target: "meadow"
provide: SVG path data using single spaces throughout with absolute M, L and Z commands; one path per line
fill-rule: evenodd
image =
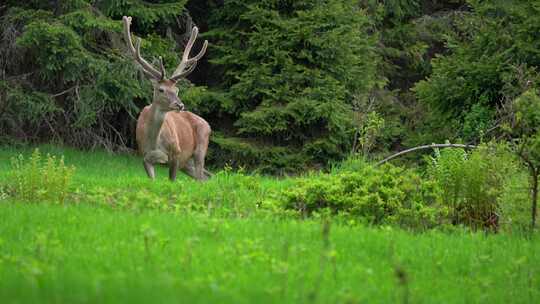
M 158 179 L 150 182 L 144 174 L 140 158 L 128 155 L 110 155 L 105 152 L 84 152 L 53 146 L 41 146 L 41 152 L 65 156 L 65 163 L 76 167 L 70 194 L 64 204 L 41 202 L 21 202 L 0 192 L 0 298 L 2 303 L 179 303 L 274 303 L 279 302 L 342 303 L 537 303 L 540 299 L 540 244 L 536 234 L 474 232 L 464 229 L 434 229 L 423 232 L 412 232 L 390 226 L 372 227 L 324 217 L 300 218 L 267 204 L 266 200 L 275 192 L 291 186 L 295 178 L 276 178 L 245 174 L 226 169 L 218 172 L 207 183 L 198 183 L 182 175 L 175 183 L 168 182 L 165 168 L 158 170 Z M 1 147 L 0 152 L 0 179 L 9 178 L 10 158 L 21 153 L 29 156 L 31 148 Z

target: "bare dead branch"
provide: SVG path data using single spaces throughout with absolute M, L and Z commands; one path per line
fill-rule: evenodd
M 17 75 L 12 75 L 8 77 L 5 78 L 8 80 L 22 79 L 26 78 L 31 75 L 35 73 L 35 71 L 30 72 Z
M 478 147 L 474 145 L 456 144 L 432 144 L 430 145 L 425 145 L 419 146 L 404 150 L 400 152 L 394 154 L 378 162 L 376 165 L 377 166 L 381 165 L 395 158 L 408 153 L 416 151 L 425 149 L 444 148 L 454 148 L 473 149 Z
M 56 94 L 51 95 L 51 97 L 58 97 L 66 94 L 72 91 L 73 90 L 74 90 L 79 86 L 74 86 L 70 88 Z

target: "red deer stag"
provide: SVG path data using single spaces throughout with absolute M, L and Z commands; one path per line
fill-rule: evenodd
M 177 170 L 181 169 L 190 176 L 198 180 L 203 180 L 207 178 L 207 174 L 204 168 L 204 163 L 211 131 L 209 124 L 202 118 L 188 111 L 184 111 L 184 105 L 178 95 L 177 81 L 186 76 L 194 70 L 198 62 L 205 53 L 208 44 L 206 40 L 201 50 L 196 56 L 189 58 L 190 53 L 198 34 L 198 27 L 193 27 L 189 41 L 184 50 L 181 62 L 170 78 L 166 76 L 162 58 L 160 58 L 160 71 L 140 56 L 140 48 L 141 38 L 137 39 L 135 47 L 133 44 L 130 29 L 132 18 L 123 16 L 125 38 L 128 49 L 153 85 L 153 100 L 151 105 L 145 107 L 138 118 L 136 130 L 136 138 L 139 150 L 144 158 L 144 167 L 147 174 L 151 179 L 155 178 L 154 164 L 159 163 L 169 164 L 169 177 L 173 182 L 176 178 Z

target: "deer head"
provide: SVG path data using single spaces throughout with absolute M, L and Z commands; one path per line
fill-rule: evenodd
M 190 38 L 184 50 L 181 62 L 175 70 L 171 77 L 167 77 L 162 57 L 159 58 L 160 62 L 160 69 L 158 70 L 141 56 L 140 49 L 141 39 L 137 37 L 136 46 L 133 45 L 130 29 L 132 18 L 125 16 L 123 18 L 125 39 L 127 43 L 128 49 L 140 66 L 143 72 L 152 83 L 153 87 L 153 100 L 152 104 L 164 112 L 171 111 L 180 111 L 184 110 L 184 105 L 178 95 L 178 89 L 176 85 L 177 81 L 191 73 L 195 68 L 198 62 L 206 52 L 208 41 L 205 40 L 203 47 L 196 56 L 189 58 L 190 52 L 198 35 L 198 27 L 193 27 Z

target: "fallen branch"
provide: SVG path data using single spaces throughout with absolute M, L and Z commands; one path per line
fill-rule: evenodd
M 377 166 L 381 165 L 399 156 L 412 152 L 419 150 L 427 149 L 440 148 L 456 148 L 473 149 L 477 147 L 478 146 L 473 145 L 463 144 L 432 144 L 430 145 L 426 145 L 414 147 L 406 150 L 401 151 L 386 158 L 378 162 L 376 165 Z
M 51 95 L 51 97 L 58 97 L 66 94 L 67 93 L 68 93 L 73 90 L 78 88 L 78 86 L 74 86 L 59 93 Z

